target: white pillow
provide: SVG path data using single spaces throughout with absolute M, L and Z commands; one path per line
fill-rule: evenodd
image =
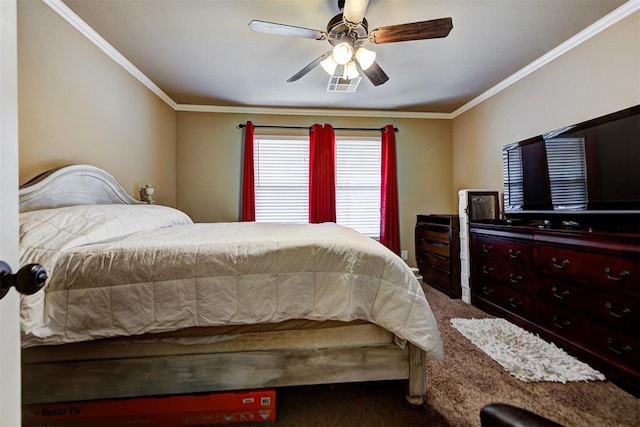
M 189 216 L 178 210 L 164 206 L 142 205 L 82 205 L 30 211 L 20 214 L 19 224 L 20 240 L 20 266 L 35 262 L 43 265 L 51 278 L 57 258 L 66 250 L 80 246 L 120 239 L 135 234 L 171 226 L 194 223 Z M 33 295 L 21 296 L 21 320 L 23 332 L 37 334 L 48 333 L 39 329 L 43 319 L 45 292 L 41 291 Z
M 169 207 L 156 205 L 79 205 L 66 207 L 39 210 L 21 213 L 19 221 L 20 243 L 20 264 L 39 263 L 51 267 L 56 254 L 70 248 L 122 238 L 133 234 L 170 226 L 194 223 L 184 212 Z

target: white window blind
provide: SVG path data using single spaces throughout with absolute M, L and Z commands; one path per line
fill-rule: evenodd
M 272 139 L 255 137 L 254 142 L 254 165 L 256 221 L 265 222 L 308 223 L 309 147 L 309 141 L 297 139 Z
M 256 214 L 256 222 L 279 222 L 308 223 L 309 147 L 308 139 L 291 139 L 256 136 L 254 140 L 254 163 Z M 380 218 L 381 143 L 379 139 L 365 140 L 336 138 L 336 223 L 350 227 L 370 237 L 379 238 Z
M 551 191 L 552 204 L 556 210 L 584 208 L 587 204 L 587 187 L 586 164 L 584 142 L 583 138 L 557 138 L 545 140 L 545 145 Z
M 336 139 L 336 220 L 338 224 L 350 227 L 370 237 L 378 239 L 380 232 L 380 191 L 381 169 L 381 139 L 371 140 Z

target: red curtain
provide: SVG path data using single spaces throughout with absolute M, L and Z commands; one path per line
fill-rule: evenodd
M 400 254 L 397 182 L 396 152 L 395 145 L 395 133 L 393 125 L 387 125 L 382 129 L 381 178 L 381 217 L 380 242 L 398 255 Z
M 241 217 L 241 221 L 255 221 L 255 194 L 254 171 L 254 127 L 251 121 L 247 121 L 245 128 L 244 139 L 243 170 L 243 177 Z
M 336 222 L 335 175 L 335 134 L 332 126 L 328 124 L 323 125 L 315 124 L 310 129 L 309 185 L 309 223 Z

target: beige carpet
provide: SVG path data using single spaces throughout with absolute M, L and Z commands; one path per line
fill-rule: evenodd
M 329 426 L 333 427 L 352 426 L 449 426 L 454 427 L 479 426 L 479 410 L 490 402 L 504 402 L 527 408 L 567 426 L 640 426 L 640 400 L 607 382 L 527 383 L 517 380 L 449 325 L 451 318 L 491 317 L 459 300 L 451 300 L 443 294 L 430 288 L 425 288 L 426 293 L 440 327 L 445 347 L 445 361 L 441 364 L 434 361 L 428 361 L 427 372 L 428 392 L 425 405 L 417 409 L 408 408 L 404 400 L 404 383 L 395 381 L 369 384 L 355 384 L 282 388 L 277 391 L 277 421 L 270 424 L 254 424 L 258 426 Z

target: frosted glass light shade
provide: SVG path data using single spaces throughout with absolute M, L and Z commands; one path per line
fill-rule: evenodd
M 343 77 L 347 80 L 350 80 L 354 78 L 359 77 L 359 73 L 356 66 L 355 62 L 351 61 L 345 65 Z
M 364 48 L 360 47 L 355 54 L 356 58 L 358 61 L 360 66 L 363 70 L 367 70 L 374 62 L 377 54 L 373 51 L 368 50 Z
M 353 57 L 353 49 L 347 42 L 343 42 L 336 45 L 333 50 L 333 57 L 336 63 L 340 65 L 344 65 L 348 63 Z
M 320 64 L 325 71 L 331 76 L 333 76 L 338 65 L 336 61 L 334 60 L 333 55 L 331 55 L 324 60 L 320 63 Z

